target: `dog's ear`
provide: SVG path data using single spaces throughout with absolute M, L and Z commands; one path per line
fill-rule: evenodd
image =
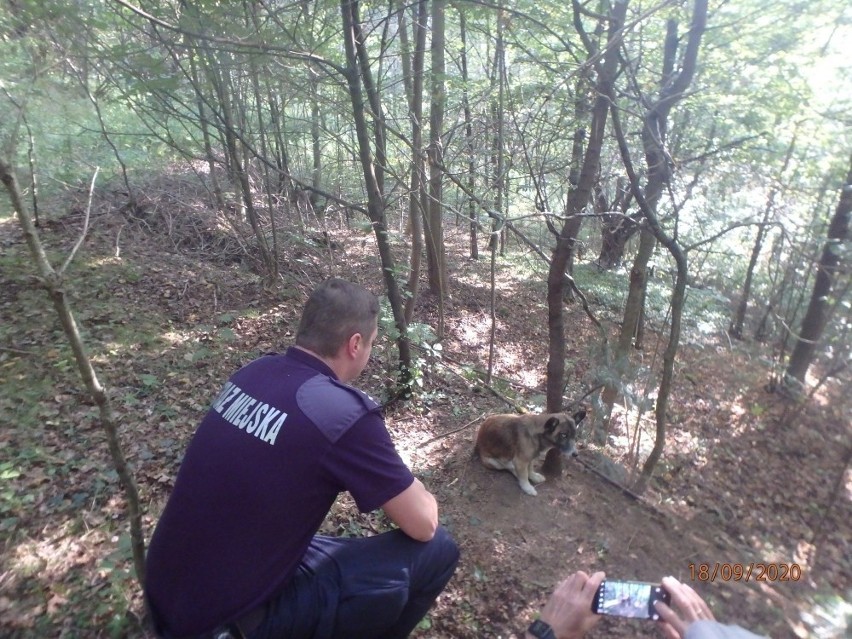
M 573 418 L 575 423 L 575 425 L 579 426 L 580 422 L 585 419 L 587 413 L 585 409 L 581 409 L 573 414 Z
M 544 429 L 545 433 L 551 434 L 555 430 L 559 423 L 559 418 L 556 416 L 552 416 L 545 422 Z

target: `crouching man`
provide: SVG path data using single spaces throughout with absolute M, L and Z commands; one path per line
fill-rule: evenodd
M 364 370 L 377 335 L 378 299 L 362 287 L 334 278 L 318 286 L 305 305 L 295 342 L 284 354 L 265 355 L 238 370 L 223 387 L 188 446 L 172 493 L 152 537 L 148 551 L 145 594 L 156 632 L 167 639 L 233 637 L 237 639 L 388 639 L 408 637 L 450 579 L 460 556 L 455 542 L 439 524 L 436 498 L 411 473 L 396 451 L 375 401 L 348 384 Z M 315 534 L 339 493 L 348 490 L 362 513 L 381 508 L 400 529 L 368 538 L 332 538 Z

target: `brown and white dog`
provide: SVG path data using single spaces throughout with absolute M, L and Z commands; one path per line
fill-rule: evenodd
M 536 415 L 498 414 L 487 417 L 478 430 L 474 452 L 486 467 L 498 470 L 508 470 L 514 474 L 525 493 L 535 496 L 537 492 L 532 484 L 543 482 L 546 478 L 531 468 L 533 462 L 542 452 L 556 446 L 567 456 L 578 456 L 575 445 L 579 423 L 586 417 L 586 410 L 581 410 L 571 415 L 564 413 L 551 413 Z

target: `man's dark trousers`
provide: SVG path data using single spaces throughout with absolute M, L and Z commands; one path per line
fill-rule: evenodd
M 401 639 L 408 636 L 424 616 L 453 574 L 459 557 L 458 547 L 447 531 L 440 525 L 433 539 L 428 542 L 417 542 L 398 530 L 368 538 L 336 538 L 315 536 L 288 588 L 269 603 L 265 618 L 259 627 L 248 634 L 248 639 Z

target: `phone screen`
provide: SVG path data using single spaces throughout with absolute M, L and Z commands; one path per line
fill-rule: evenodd
M 635 618 L 656 620 L 660 618 L 653 605 L 654 601 L 661 600 L 668 604 L 670 600 L 668 593 L 659 585 L 650 583 L 633 581 L 606 580 L 600 586 L 593 601 L 593 611 L 598 614 Z

